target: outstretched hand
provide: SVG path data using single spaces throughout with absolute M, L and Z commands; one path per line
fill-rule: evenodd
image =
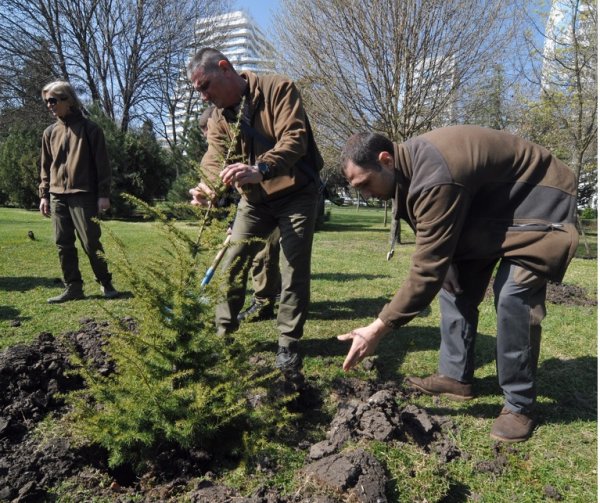
M 336 338 L 341 341 L 353 341 L 343 365 L 343 370 L 348 371 L 358 364 L 365 358 L 373 354 L 378 345 L 380 340 L 383 336 L 392 330 L 388 327 L 378 318 L 368 326 L 355 329 L 348 333 L 340 335 Z

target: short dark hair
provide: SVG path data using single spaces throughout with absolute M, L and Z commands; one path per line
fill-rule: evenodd
M 377 171 L 381 171 L 381 166 L 378 159 L 379 154 L 384 151 L 389 153 L 393 156 L 394 152 L 393 147 L 393 143 L 386 137 L 378 133 L 360 132 L 352 135 L 347 141 L 341 153 L 340 172 L 344 174 L 346 165 L 351 162 L 362 168 Z
M 226 56 L 221 52 L 213 48 L 207 47 L 197 52 L 190 61 L 187 66 L 187 75 L 190 80 L 195 72 L 201 67 L 207 74 L 215 71 L 219 69 L 218 62 L 222 60 L 228 61 L 229 65 L 233 67 Z

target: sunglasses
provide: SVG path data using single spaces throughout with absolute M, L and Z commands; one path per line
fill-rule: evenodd
M 44 100 L 46 104 L 53 105 L 53 106 L 57 104 L 59 100 L 60 101 L 65 101 L 68 99 L 66 98 L 58 98 L 52 97 Z

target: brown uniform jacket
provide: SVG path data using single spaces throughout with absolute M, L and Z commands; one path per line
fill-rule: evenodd
M 41 166 L 39 192 L 40 198 L 48 198 L 50 193 L 57 194 L 70 194 L 82 192 L 89 192 L 95 194 L 99 197 L 110 197 L 111 170 L 102 129 L 93 122 L 85 118 L 79 111 L 56 121 L 44 131 L 42 139 Z
M 250 202 L 260 202 L 281 197 L 294 192 L 314 181 L 314 172 L 321 169 L 323 162 L 313 137 L 309 122 L 303 107 L 299 91 L 291 80 L 277 75 L 264 75 L 258 76 L 251 72 L 243 72 L 239 74 L 248 82 L 245 107 L 246 111 L 245 115 L 249 124 L 259 135 L 251 139 L 248 134 L 241 133 L 237 139 L 234 156 L 224 165 L 224 158 L 227 152 L 227 148 L 234 136 L 230 123 L 235 121 L 236 117 L 226 116 L 228 111 L 216 108 L 208 122 L 208 149 L 201 162 L 203 174 L 215 181 L 219 173 L 226 165 L 238 162 L 253 165 L 260 161 L 267 163 L 274 177 L 259 184 L 248 184 L 237 188 Z
M 397 216 L 407 221 L 416 232 L 416 246 L 407 280 L 378 316 L 387 326 L 396 327 L 405 324 L 428 305 L 439 291 L 451 263 L 472 260 L 495 260 L 505 258 L 550 280 L 560 281 L 577 247 L 578 237 L 574 221 L 576 208 L 576 183 L 574 173 L 542 147 L 505 132 L 474 126 L 453 126 L 435 130 L 395 146 L 396 191 L 394 204 Z

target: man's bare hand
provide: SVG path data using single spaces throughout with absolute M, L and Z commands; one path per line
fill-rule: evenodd
M 214 191 L 209 187 L 205 184 L 201 182 L 195 187 L 189 190 L 189 194 L 192 196 L 191 203 L 192 205 L 201 206 L 208 206 L 210 202 L 214 203 L 216 199 L 216 195 Z
M 352 341 L 351 347 L 343 364 L 343 370 L 348 371 L 362 361 L 366 357 L 372 355 L 377 347 L 381 338 L 392 330 L 378 318 L 372 323 L 366 327 L 357 328 L 348 333 L 340 335 L 336 338 L 341 341 Z
M 105 197 L 101 197 L 103 198 L 98 198 L 97 204 L 98 208 L 98 211 L 100 214 L 110 209 L 111 204 L 110 203 L 110 199 Z
M 226 167 L 220 174 L 221 179 L 225 185 L 236 185 L 255 184 L 261 182 L 263 178 L 261 173 L 256 167 L 241 163 L 235 163 Z
M 42 198 L 39 205 L 39 209 L 43 216 L 48 217 L 50 216 L 50 203 L 48 198 Z

